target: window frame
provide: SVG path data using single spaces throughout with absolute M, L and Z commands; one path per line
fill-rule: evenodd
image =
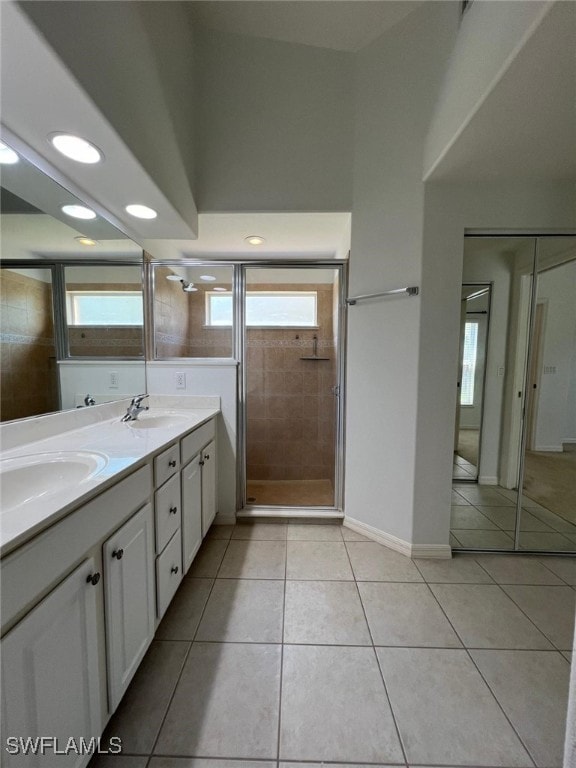
M 318 292 L 309 290 L 303 291 L 294 290 L 286 291 L 282 291 L 266 290 L 262 291 L 254 290 L 246 290 L 246 305 L 250 297 L 260 297 L 265 296 L 272 297 L 276 296 L 289 297 L 306 297 L 313 298 L 314 302 L 314 324 L 308 324 L 283 322 L 282 324 L 251 323 L 248 319 L 248 311 L 246 311 L 246 316 L 245 327 L 248 329 L 281 329 L 285 328 L 296 329 L 318 329 Z M 222 297 L 226 296 L 233 297 L 233 291 L 220 292 L 212 291 L 206 291 L 205 296 L 205 327 L 213 329 L 224 328 L 230 328 L 233 324 L 233 316 L 229 324 L 220 323 L 216 324 L 211 322 L 212 309 L 211 308 L 211 299 L 215 297 Z
M 97 328 L 110 327 L 123 328 L 144 327 L 144 302 L 142 290 L 86 290 L 66 289 L 65 294 L 66 316 L 66 325 L 71 328 L 84 326 Z M 88 296 L 98 298 L 113 296 L 125 297 L 128 296 L 139 296 L 141 303 L 142 315 L 141 322 L 137 323 L 119 323 L 109 322 L 87 323 L 78 321 L 78 308 L 77 310 L 75 299 L 82 296 Z
M 459 405 L 462 407 L 471 408 L 476 407 L 475 397 L 476 393 L 476 379 L 478 355 L 478 344 L 480 325 L 479 320 L 465 320 L 462 360 L 462 369 L 460 393 L 460 401 Z M 466 326 L 475 326 L 474 353 L 474 359 L 471 367 L 470 386 L 470 402 L 463 402 L 464 390 L 465 351 L 466 347 Z

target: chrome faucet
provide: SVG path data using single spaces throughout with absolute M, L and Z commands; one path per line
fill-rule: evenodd
M 128 407 L 126 414 L 122 417 L 121 421 L 124 422 L 130 421 L 137 420 L 139 413 L 140 413 L 149 409 L 148 406 L 142 406 L 141 404 L 143 399 L 148 397 L 148 394 L 143 394 L 136 396 L 132 399 L 131 403 Z

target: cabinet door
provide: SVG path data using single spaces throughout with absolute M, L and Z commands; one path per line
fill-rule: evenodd
M 202 470 L 202 520 L 203 536 L 205 536 L 213 521 L 216 514 L 216 468 L 215 441 L 211 441 L 202 452 L 201 456 Z
M 181 475 L 182 487 L 182 530 L 183 552 L 183 573 L 187 572 L 202 541 L 202 481 L 200 461 L 200 455 L 196 455 L 182 471 Z
M 105 543 L 103 547 L 106 612 L 106 637 L 107 641 L 109 706 L 111 713 L 115 710 L 145 653 L 153 637 L 155 617 L 153 524 L 152 507 L 148 504 L 130 519 Z
M 3 738 L 2 742 L 3 763 L 6 767 L 79 768 L 89 763 L 90 755 L 55 753 L 65 749 L 70 737 L 79 745 L 81 736 L 87 741 L 101 734 L 100 683 L 100 669 L 98 649 L 98 624 L 97 593 L 102 583 L 94 572 L 94 559 L 89 559 L 77 568 L 2 639 L 1 647 L 3 687 L 2 704 Z M 44 747 L 43 754 L 9 754 L 7 738 L 54 737 L 57 741 Z

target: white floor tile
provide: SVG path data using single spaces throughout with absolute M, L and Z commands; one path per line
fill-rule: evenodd
M 391 712 L 374 653 L 373 648 L 286 645 L 284 649 L 280 758 L 284 760 L 300 760 L 369 763 L 401 762 L 403 758 Z
M 492 766 L 531 766 L 531 760 L 465 650 L 402 648 L 378 648 L 377 652 L 386 685 L 407 755 L 409 764 L 426 765 Z

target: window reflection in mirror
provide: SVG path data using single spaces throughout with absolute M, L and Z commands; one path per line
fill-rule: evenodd
M 107 265 L 65 266 L 65 291 L 69 357 L 114 358 L 136 358 L 144 356 L 143 331 L 143 300 L 141 266 Z
M 2 327 L 0 338 L 1 362 L 2 373 L 0 399 L 0 419 L 6 421 L 58 410 L 57 370 L 52 303 L 52 273 L 50 268 L 4 268 L 0 271 L 1 311 Z
M 233 356 L 233 323 L 215 324 L 212 311 L 214 307 L 213 298 L 219 295 L 225 296 L 231 310 L 233 266 L 174 266 L 154 265 L 154 353 L 156 359 L 179 358 L 229 358 Z

